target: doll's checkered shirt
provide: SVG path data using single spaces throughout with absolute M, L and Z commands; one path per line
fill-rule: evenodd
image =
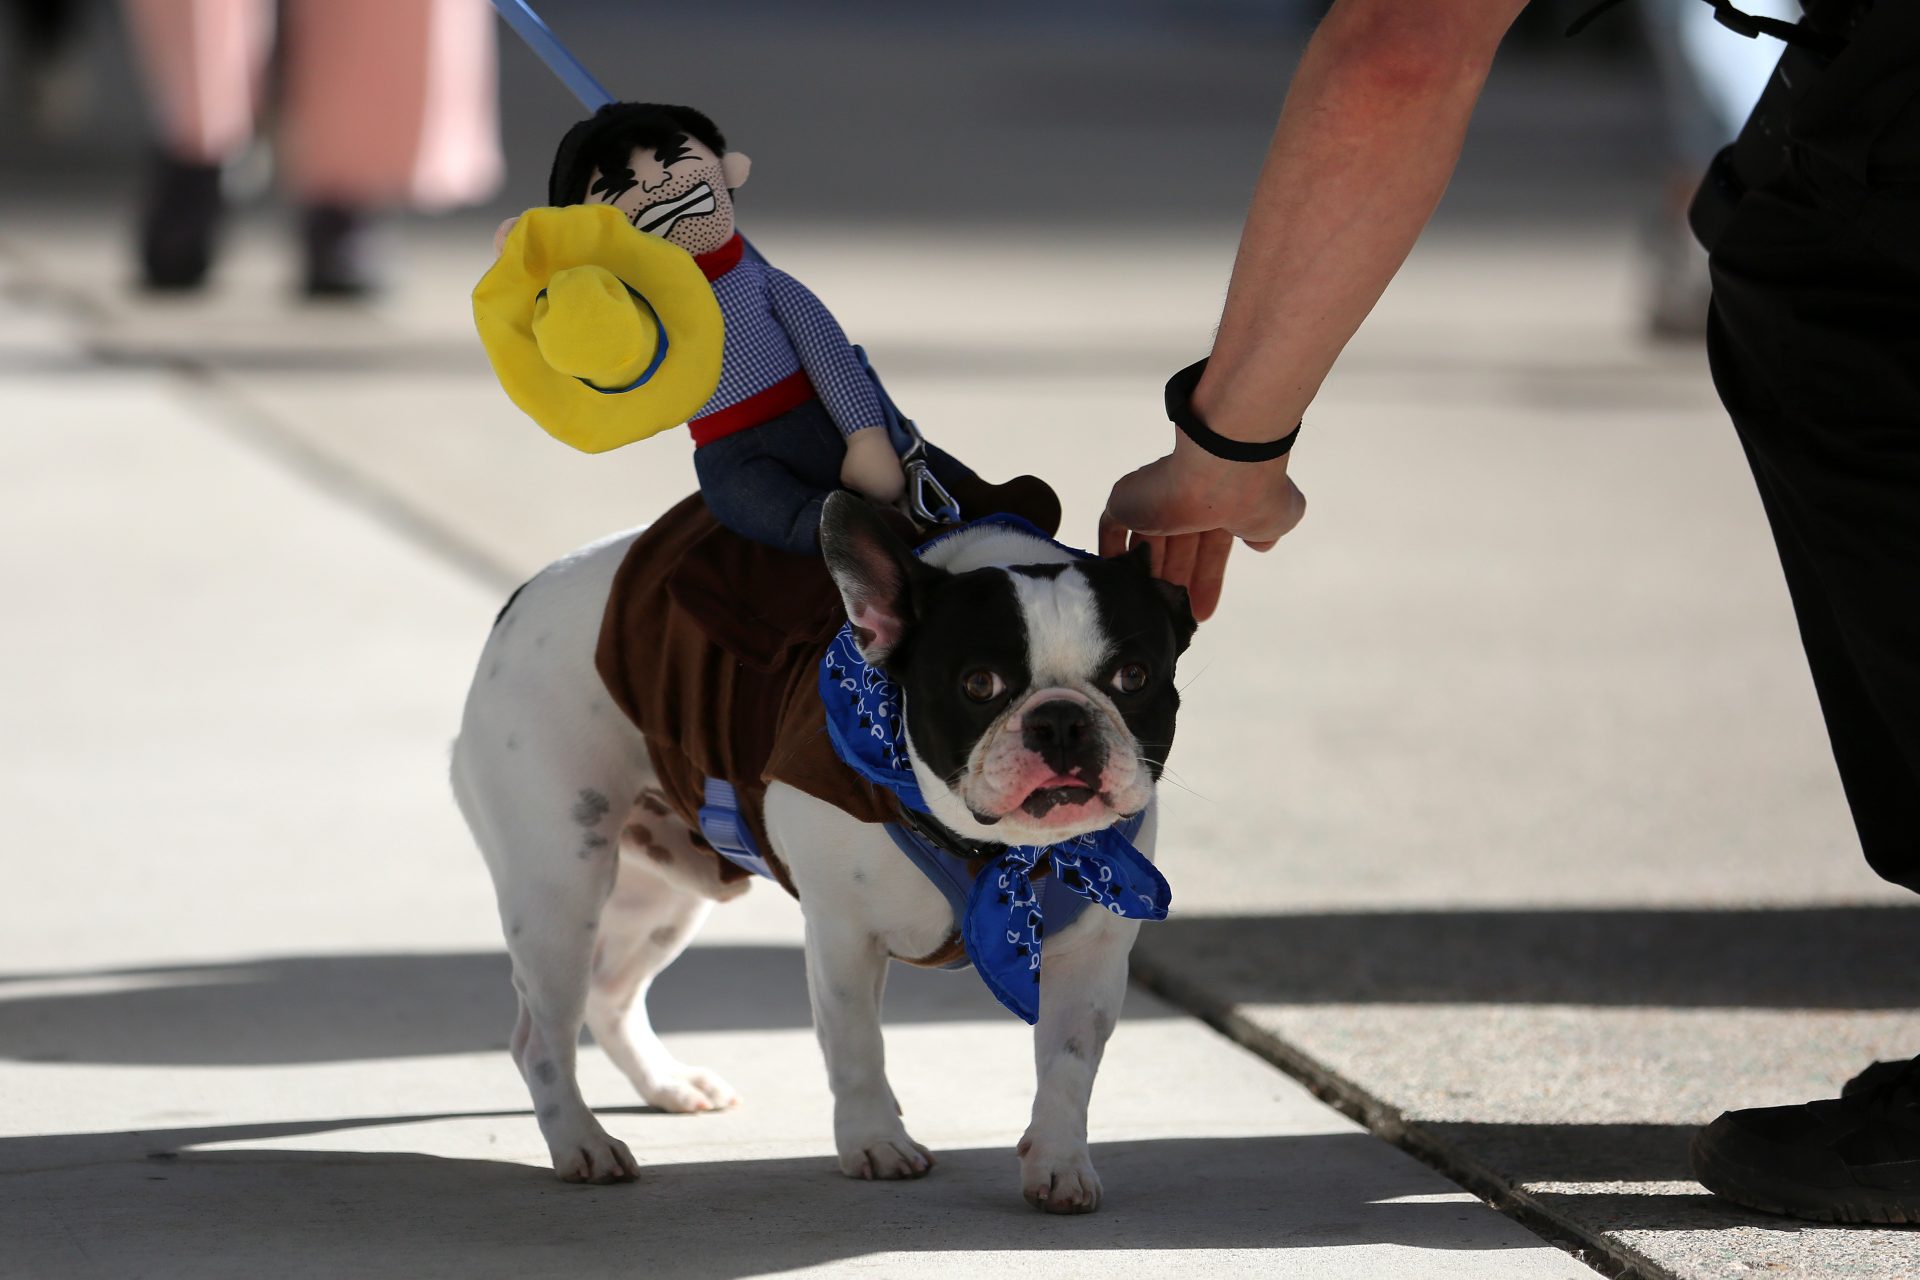
M 722 373 L 715 393 L 698 416 L 711 415 L 746 400 L 803 370 L 842 435 L 885 423 L 884 415 L 870 375 L 864 370 L 835 317 L 803 284 L 766 263 L 746 258 L 711 282 L 725 321 Z

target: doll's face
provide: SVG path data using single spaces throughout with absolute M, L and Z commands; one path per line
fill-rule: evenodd
M 657 149 L 643 148 L 632 151 L 626 169 L 607 173 L 596 167 L 589 178 L 587 202 L 608 203 L 621 210 L 637 228 L 665 239 L 696 255 L 719 248 L 733 235 L 734 221 L 729 187 L 737 187 L 746 179 L 747 157 L 732 151 L 722 158 L 698 141 L 683 134 L 675 145 Z

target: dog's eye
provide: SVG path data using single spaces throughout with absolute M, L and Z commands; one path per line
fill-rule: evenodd
M 993 671 L 982 668 L 969 671 L 962 677 L 962 689 L 966 697 L 973 701 L 983 703 L 991 701 L 1004 691 L 1005 685 L 1001 677 Z
M 1139 663 L 1128 663 L 1119 668 L 1111 679 L 1112 686 L 1119 691 L 1125 693 L 1136 693 L 1142 690 L 1148 682 L 1148 671 L 1146 665 Z

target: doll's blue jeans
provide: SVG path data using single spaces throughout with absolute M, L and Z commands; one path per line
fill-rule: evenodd
M 718 521 L 749 539 L 785 551 L 806 555 L 819 554 L 818 527 L 826 496 L 841 487 L 840 474 L 846 441 L 821 402 L 815 398 L 771 420 L 707 443 L 694 451 L 694 463 L 705 503 Z M 929 444 L 928 461 L 935 476 L 948 486 L 973 473 L 955 459 Z

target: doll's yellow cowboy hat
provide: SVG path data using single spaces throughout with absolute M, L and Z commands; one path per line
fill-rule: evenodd
M 500 258 L 473 289 L 473 307 L 480 338 L 500 382 L 512 401 L 551 435 L 585 452 L 604 452 L 683 423 L 696 414 L 718 387 L 723 346 L 724 323 L 711 286 L 690 254 L 676 245 L 634 229 L 619 210 L 605 203 L 530 209 L 519 218 L 506 238 Z

